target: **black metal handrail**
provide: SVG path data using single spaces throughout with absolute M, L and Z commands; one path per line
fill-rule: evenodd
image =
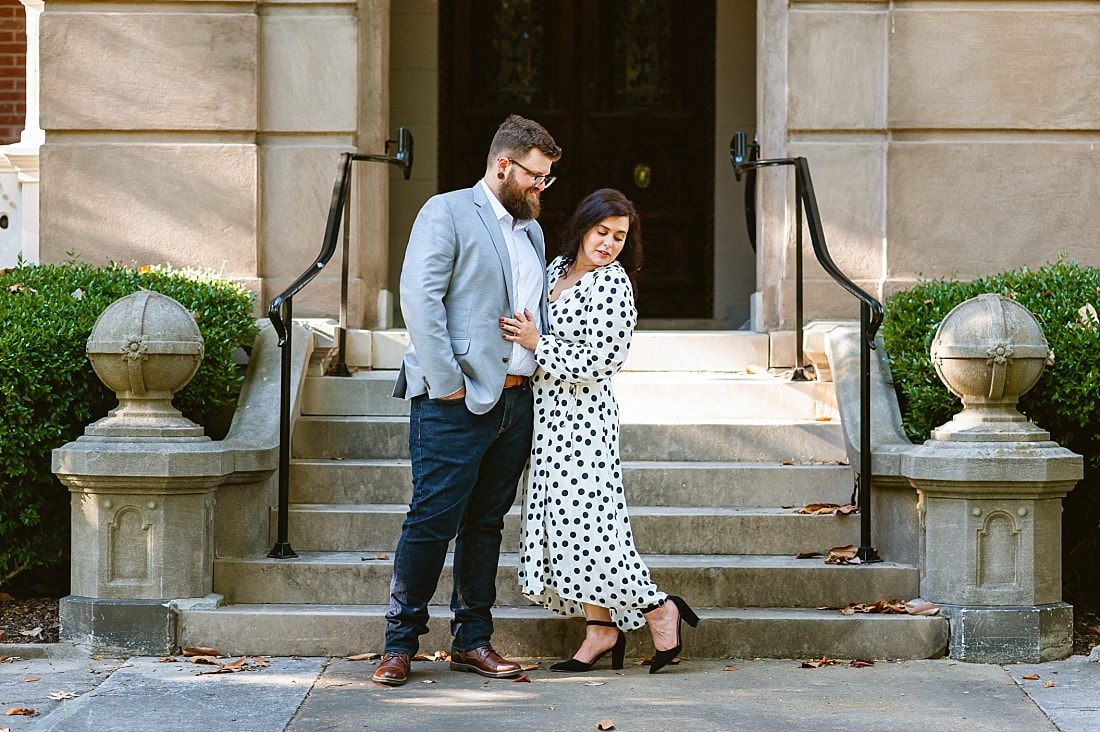
M 338 234 L 342 231 L 342 250 L 340 320 L 336 336 L 337 360 L 334 370 L 335 375 L 350 376 L 346 363 L 347 302 L 348 285 L 350 200 L 349 191 L 352 163 L 362 161 L 391 163 L 401 167 L 406 181 L 410 177 L 413 161 L 413 137 L 408 129 L 400 127 L 396 140 L 386 140 L 387 154 L 391 144 L 397 143 L 396 156 L 345 152 L 340 154 L 336 180 L 333 191 L 321 252 L 311 266 L 297 278 L 287 289 L 275 297 L 268 309 L 268 316 L 279 337 L 278 346 L 282 348 L 280 418 L 280 449 L 278 475 L 279 495 L 277 539 L 268 556 L 272 558 L 292 558 L 298 556 L 291 547 L 288 539 L 290 428 L 290 390 L 292 355 L 292 321 L 293 297 L 315 278 L 331 259 L 336 250 Z
M 857 555 L 863 564 L 882 561 L 871 543 L 870 481 L 871 473 L 870 424 L 870 350 L 875 348 L 874 339 L 883 318 L 883 306 L 878 300 L 858 286 L 837 267 L 828 252 L 808 163 L 805 157 L 758 159 L 759 145 L 756 140 L 749 146 L 745 132 L 736 132 L 730 144 L 730 161 L 739 182 L 743 171 L 751 171 L 758 168 L 790 165 L 796 169 L 796 360 L 792 380 L 806 380 L 803 363 L 803 305 L 802 240 L 804 207 L 813 250 L 817 260 L 830 277 L 860 301 L 860 465 L 856 483 L 861 517 L 861 543 Z M 746 217 L 755 229 L 755 191 L 751 203 L 746 192 Z

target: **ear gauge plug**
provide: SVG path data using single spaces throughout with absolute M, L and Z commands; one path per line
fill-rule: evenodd
M 498 172 L 497 175 L 498 179 L 504 180 L 505 176 L 503 172 Z

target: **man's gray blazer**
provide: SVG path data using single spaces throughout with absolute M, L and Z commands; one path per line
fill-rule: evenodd
M 426 393 L 431 399 L 447 396 L 466 386 L 465 402 L 471 413 L 488 413 L 500 398 L 513 345 L 502 338 L 499 317 L 513 317 L 517 309 L 508 252 L 497 218 L 481 184 L 470 188 L 437 195 L 426 201 L 413 224 L 400 279 L 400 304 L 410 339 L 392 395 L 407 399 Z M 545 244 L 541 227 L 534 221 L 528 228 L 529 239 L 537 252 L 540 264 L 545 270 Z M 540 299 L 541 323 L 547 323 L 545 285 Z

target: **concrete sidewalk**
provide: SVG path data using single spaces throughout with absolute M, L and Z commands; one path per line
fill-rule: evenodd
M 485 730 L 521 728 L 536 730 L 591 730 L 608 718 L 617 730 L 852 730 L 887 729 L 1093 732 L 1100 729 L 1100 665 L 1080 656 L 1048 664 L 1003 666 L 959 663 L 951 660 L 880 662 L 863 669 L 844 664 L 803 670 L 798 660 L 759 660 L 688 659 L 655 675 L 632 663 L 617 673 L 604 660 L 595 672 L 572 675 L 547 672 L 549 661 L 528 672 L 530 682 L 485 679 L 475 674 L 451 672 L 445 662 L 416 661 L 409 684 L 395 689 L 371 683 L 372 662 L 319 658 L 269 658 L 237 673 L 203 674 L 215 667 L 151 658 L 116 660 L 83 657 L 61 645 L 46 658 L 22 658 L 0 664 L 0 715 L 14 707 L 35 708 L 36 716 L 0 716 L 0 730 L 82 730 L 111 731 L 226 729 L 235 732 L 311 732 L 318 730 Z M 41 646 L 3 646 L 0 655 L 41 654 Z

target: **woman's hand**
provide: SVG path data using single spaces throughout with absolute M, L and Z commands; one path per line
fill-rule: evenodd
M 536 326 L 533 316 L 526 308 L 522 313 L 516 313 L 516 318 L 500 318 L 500 327 L 503 332 L 502 337 L 506 340 L 519 343 L 523 347 L 533 352 L 537 346 L 540 335 Z

